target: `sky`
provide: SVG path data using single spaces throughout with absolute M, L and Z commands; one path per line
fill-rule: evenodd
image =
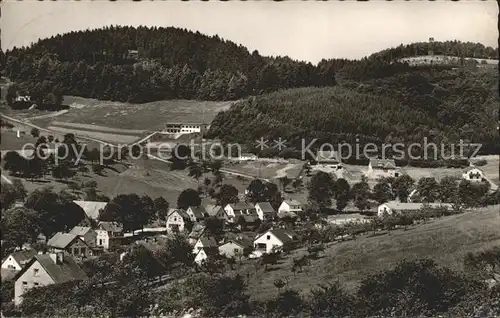
M 75 30 L 93 29 L 108 25 L 153 26 L 171 26 L 185 28 L 205 34 L 218 36 L 245 46 L 251 51 L 258 50 L 261 55 L 287 55 L 294 59 L 316 63 L 323 58 L 347 58 L 356 59 L 387 48 L 414 42 L 426 41 L 433 36 L 436 41 L 455 40 L 478 42 L 488 46 L 498 47 L 498 6 L 496 1 L 480 1 L 466 0 L 457 2 L 443 1 L 388 1 L 374 0 L 369 2 L 341 1 L 294 1 L 280 2 L 262 1 L 196 2 L 162 1 L 135 2 L 124 0 L 114 2 L 104 1 L 60 1 L 9 0 L 1 2 L 1 50 L 28 45 L 42 38 Z

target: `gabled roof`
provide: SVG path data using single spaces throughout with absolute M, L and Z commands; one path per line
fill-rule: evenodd
M 123 231 L 123 227 L 120 223 L 116 222 L 101 221 L 99 224 L 99 228 L 105 231 L 110 232 L 116 233 L 120 233 Z
M 292 199 L 293 200 L 286 200 L 282 201 L 284 202 L 291 206 L 295 206 L 297 205 L 302 206 L 302 203 L 296 200 Z
M 263 212 L 264 213 L 275 213 L 275 211 L 269 202 L 259 202 L 255 204 L 259 206 L 259 207 Z
M 52 238 L 51 237 L 47 243 L 47 247 L 52 247 L 60 249 L 64 249 L 68 247 L 74 240 L 78 238 L 78 236 L 74 234 L 58 232 Z
M 62 264 L 56 264 L 55 262 L 49 254 L 39 254 L 35 255 L 29 263 L 17 274 L 15 280 L 19 277 L 27 270 L 28 270 L 35 261 L 38 261 L 55 283 L 64 283 L 69 281 L 78 280 L 83 280 L 87 278 L 85 273 L 78 265 L 75 261 L 73 257 L 66 253 L 64 253 L 63 260 Z
M 193 212 L 193 213 L 196 218 L 204 218 L 205 214 L 205 209 L 202 207 L 194 207 L 192 206 L 188 208 Z
M 88 232 L 92 230 L 92 228 L 91 227 L 75 226 L 69 233 L 69 234 L 73 234 L 77 236 L 85 236 Z
M 8 257 L 11 257 L 21 266 L 32 259 L 37 253 L 35 250 L 19 250 L 21 251 L 16 251 L 9 255 Z
M 255 240 L 259 239 L 259 238 L 268 233 L 270 233 L 280 240 L 283 244 L 293 241 L 296 236 L 294 232 L 279 228 L 275 229 L 273 229 L 266 232 L 256 237 Z
M 224 211 L 223 210 L 222 206 L 215 205 L 211 204 L 207 204 L 205 207 L 205 209 L 206 213 L 210 216 L 216 216 L 220 211 Z
M 239 210 L 250 209 L 254 209 L 254 206 L 252 204 L 244 202 L 236 202 L 238 203 L 233 203 L 227 204 L 234 210 Z
M 244 223 L 254 223 L 259 219 L 258 215 L 253 215 L 255 214 L 247 215 L 243 214 L 238 216 L 240 218 L 244 218 L 242 219 L 246 222 Z
M 108 202 L 88 201 L 72 201 L 81 207 L 84 211 L 87 216 L 88 217 L 95 220 L 99 218 L 100 212 L 100 210 L 104 209 Z
M 212 248 L 217 247 L 217 243 L 215 239 L 211 236 L 203 235 L 203 236 L 199 238 L 204 248 Z
M 203 251 L 206 255 L 208 257 L 215 257 L 215 258 L 220 256 L 219 253 L 219 251 L 217 247 L 211 247 L 209 248 L 203 247 L 199 249 L 200 250 L 196 253 L 196 257 L 199 254 Z
M 395 161 L 392 159 L 370 159 L 370 164 L 373 170 L 374 169 L 395 169 L 396 167 Z
M 190 218 L 188 214 L 184 210 L 180 209 L 169 209 L 168 217 L 167 218 L 171 216 L 173 213 L 177 213 L 178 214 L 185 220 L 190 220 Z

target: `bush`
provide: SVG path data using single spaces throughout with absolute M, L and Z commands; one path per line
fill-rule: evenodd
M 481 159 L 475 162 L 474 163 L 475 166 L 485 166 L 487 164 L 487 160 L 483 159 Z

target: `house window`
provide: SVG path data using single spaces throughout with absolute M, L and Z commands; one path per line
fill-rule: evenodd
M 101 239 L 99 239 L 99 245 L 103 245 L 103 240 Z
M 174 217 L 174 222 L 178 221 L 177 220 L 177 217 Z
M 269 235 L 267 235 L 267 240 L 270 240 L 271 236 Z
M 39 269 L 34 268 L 36 269 L 33 270 L 33 274 L 34 276 L 38 276 L 39 274 Z
M 39 285 L 38 281 L 37 283 L 36 281 L 34 284 L 35 287 L 38 287 Z
M 238 248 L 234 248 L 234 253 L 238 253 L 239 251 L 239 249 Z
M 80 249 L 82 255 L 85 255 L 86 253 L 86 247 L 85 249 L 84 247 Z
M 14 266 L 10 264 L 8 266 L 9 269 L 16 269 L 15 266 Z
M 28 283 L 25 281 L 23 281 L 22 284 L 22 289 L 25 290 L 28 288 Z

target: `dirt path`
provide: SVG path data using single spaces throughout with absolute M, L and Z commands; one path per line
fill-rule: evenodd
M 285 167 L 276 171 L 276 176 L 272 178 L 277 179 L 283 178 L 288 176 L 287 174 L 287 170 L 289 170 L 295 167 L 295 164 L 288 164 Z
M 70 110 L 65 109 L 57 112 L 44 115 L 35 116 L 33 117 L 25 118 L 24 121 L 29 121 L 33 120 L 38 119 L 50 118 L 59 116 L 68 112 Z
M 6 177 L 2 174 L 1 176 L 2 180 L 9 184 L 12 184 L 12 181 Z
M 220 172 L 237 176 L 240 176 L 245 178 L 252 179 L 252 180 L 257 178 L 257 176 L 254 176 L 252 175 L 239 172 L 232 171 L 227 169 L 222 169 L 224 168 L 220 169 Z M 268 179 L 262 178 L 258 178 L 266 182 L 270 182 L 270 180 Z

